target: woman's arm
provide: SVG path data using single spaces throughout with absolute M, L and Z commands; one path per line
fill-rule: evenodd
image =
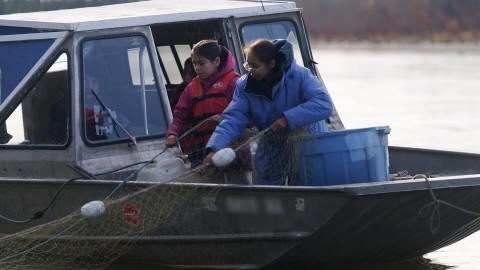
M 308 69 L 301 67 L 297 67 L 296 75 L 299 82 L 299 88 L 295 90 L 300 92 L 298 93 L 304 102 L 284 112 L 286 118 L 291 131 L 305 126 L 328 118 L 332 114 L 333 106 L 331 98 L 324 86 Z

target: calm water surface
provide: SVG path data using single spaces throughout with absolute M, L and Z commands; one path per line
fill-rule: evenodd
M 458 45 L 429 45 L 407 46 L 383 45 L 329 45 L 317 43 L 313 46 L 315 59 L 326 85 L 347 128 L 388 125 L 393 129 L 389 138 L 391 145 L 404 145 L 466 151 L 480 153 L 480 136 L 476 136 L 480 130 L 480 75 L 480 44 Z
M 480 153 L 480 66 L 480 44 L 456 44 L 444 45 L 420 44 L 416 46 L 352 44 L 330 44 L 314 43 L 312 49 L 320 71 L 344 123 L 347 128 L 355 128 L 388 125 L 392 128 L 389 138 L 389 145 L 397 145 L 462 151 Z M 343 269 L 364 270 L 380 269 L 389 270 L 397 269 L 408 270 L 412 269 L 425 270 L 437 269 L 480 270 L 480 232 L 452 245 L 427 255 L 422 259 L 397 264 L 349 267 Z

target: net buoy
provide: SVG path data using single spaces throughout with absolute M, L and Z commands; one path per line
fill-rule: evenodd
M 235 151 L 231 148 L 224 148 L 214 153 L 213 157 L 212 155 L 212 160 L 213 164 L 217 167 L 224 167 L 230 164 L 236 157 Z
M 93 218 L 97 217 L 101 215 L 105 212 L 106 208 L 104 203 L 101 201 L 91 201 L 82 206 L 81 211 L 81 213 L 84 217 L 89 218 Z

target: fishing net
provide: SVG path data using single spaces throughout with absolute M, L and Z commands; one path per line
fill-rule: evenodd
M 304 132 L 279 134 L 267 130 L 259 133 L 249 130 L 232 146 L 236 154 L 236 159 L 225 167 L 199 165 L 189 169 L 190 162 L 177 157 L 167 158 L 162 160 L 176 160 L 173 163 L 169 161 L 155 162 L 170 152 L 165 149 L 151 160 L 123 171 L 124 177 L 118 181 L 104 180 L 110 193 L 107 197 L 96 197 L 87 193 L 69 193 L 73 190 L 82 189 L 82 184 L 61 192 L 63 197 L 76 196 L 83 194 L 90 197 L 74 200 L 78 204 L 73 212 L 67 212 L 58 200 L 53 202 L 52 207 L 48 210 L 53 218 L 42 218 L 17 227 L 26 229 L 18 230 L 15 224 L 9 227 L 12 231 L 0 238 L 0 269 L 103 269 L 109 266 L 113 261 L 134 259 L 142 261 L 142 248 L 134 245 L 153 239 L 186 236 L 211 233 L 203 217 L 204 213 L 219 210 L 215 200 L 218 191 L 230 184 L 244 185 L 257 184 L 293 185 L 299 184 L 298 169 L 300 146 Z M 105 211 L 94 208 L 99 214 L 88 215 L 82 214 L 81 207 L 90 201 L 102 201 Z M 197 258 L 197 262 L 201 260 L 213 264 L 219 261 L 213 254 L 211 258 Z M 262 157 L 262 169 L 257 171 L 255 162 L 259 160 L 258 155 Z M 186 169 L 176 170 L 179 160 Z M 163 250 L 160 256 L 171 251 Z M 183 252 L 177 247 L 176 254 Z M 113 176 L 104 175 L 107 180 Z

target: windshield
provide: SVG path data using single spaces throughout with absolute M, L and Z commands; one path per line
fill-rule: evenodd
M 289 21 L 277 21 L 273 22 L 265 22 L 248 24 L 241 27 L 241 35 L 244 46 L 248 43 L 257 39 L 285 39 L 291 43 L 293 47 L 294 54 L 297 64 L 303 63 L 302 57 L 297 36 L 295 28 L 293 23 Z
M 151 63 L 151 56 L 148 50 L 146 39 L 142 36 L 123 37 L 91 40 L 83 42 L 83 102 L 85 114 L 84 128 L 87 141 L 94 143 L 116 140 L 131 139 L 137 137 L 165 134 L 167 126 L 163 107 Z

